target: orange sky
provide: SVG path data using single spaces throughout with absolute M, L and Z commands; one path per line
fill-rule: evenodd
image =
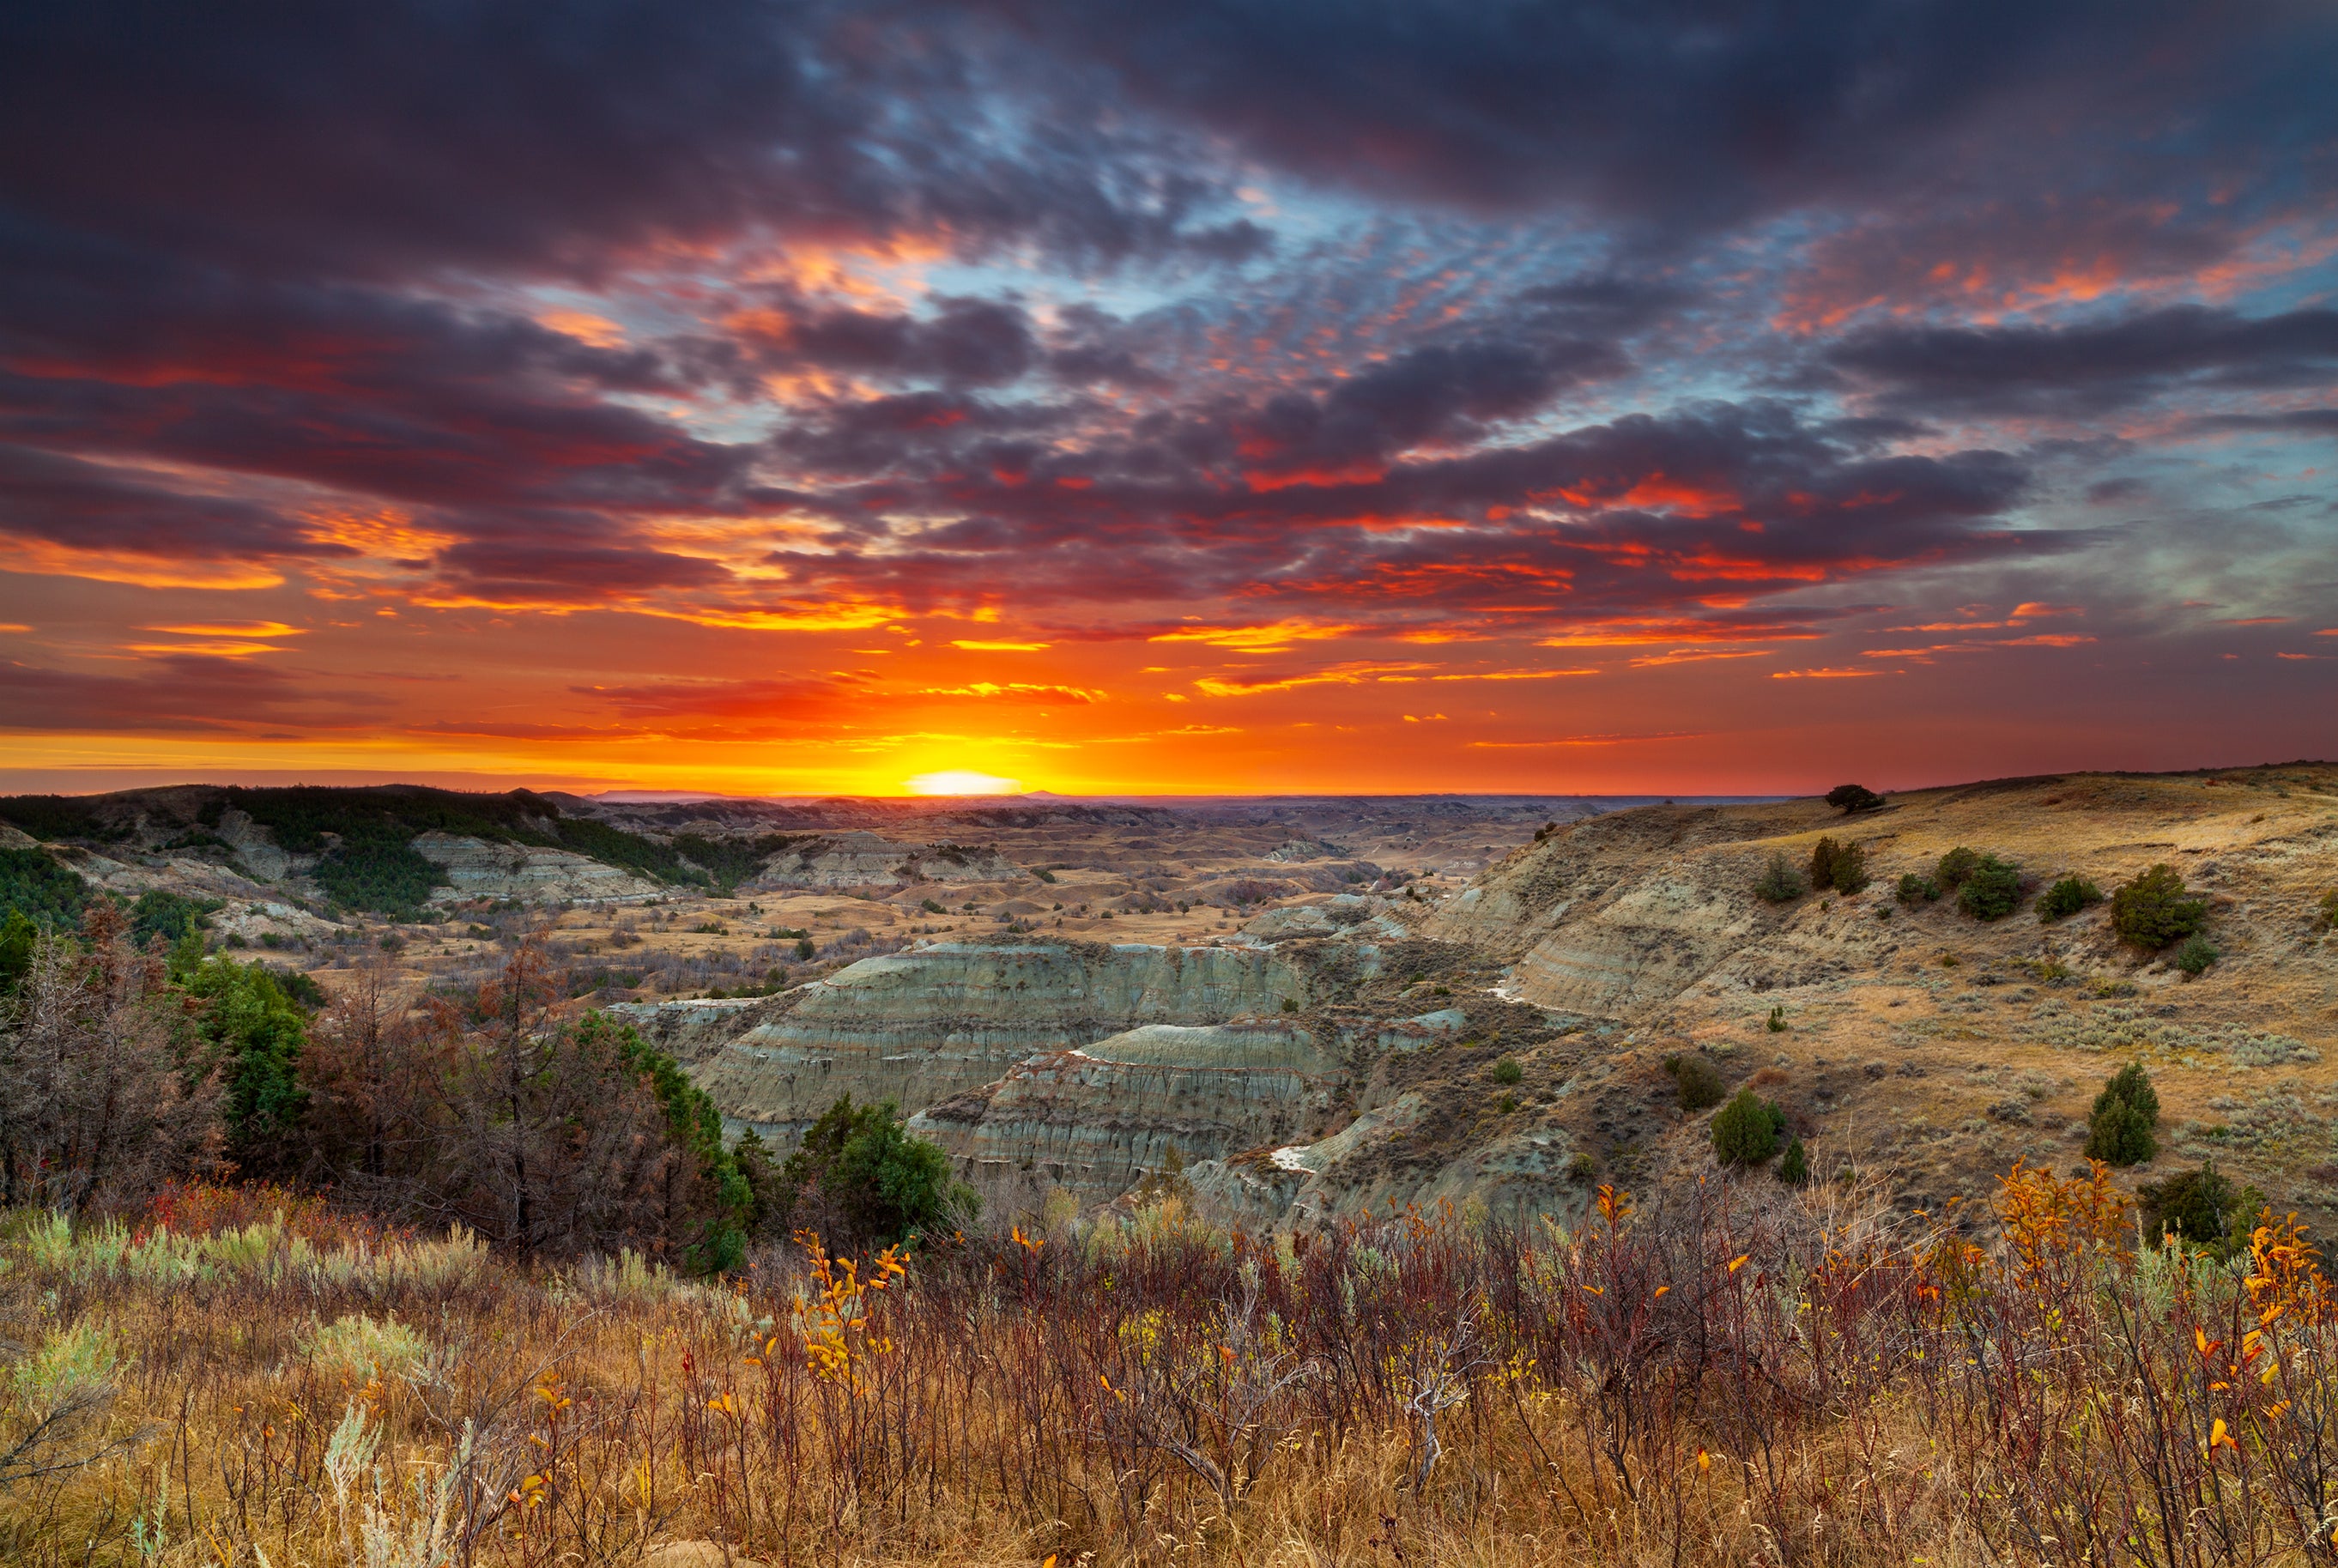
M 611 0 L 590 18 L 499 4 L 122 14 L 102 0 L 47 17 L 0 74 L 0 789 L 91 789 L 172 779 L 392 779 L 781 793 L 889 792 L 952 771 L 1068 794 L 1367 791 L 1757 793 L 2338 755 L 2338 22 L 2323 10 L 2252 4 L 2098 19 L 1974 5 L 1713 15 L 1683 31 L 1640 7 L 1243 7 L 850 6 Z

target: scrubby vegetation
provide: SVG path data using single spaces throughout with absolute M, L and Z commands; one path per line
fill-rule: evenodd
M 2206 920 L 2206 901 L 2189 895 L 2179 874 L 2169 865 L 2158 864 L 2116 889 L 2112 897 L 2112 926 L 2122 938 L 2137 946 L 2155 950 L 2199 933 Z
M 1726 1097 L 1726 1088 L 1718 1072 L 1708 1060 L 1700 1054 L 1685 1054 L 1665 1057 L 1663 1066 L 1675 1082 L 1676 1101 L 1683 1112 L 1695 1112 L 1720 1104 Z
M 2262 1193 L 2253 1187 L 2238 1187 L 2216 1171 L 2213 1160 L 2194 1170 L 2176 1172 L 2158 1181 L 2140 1184 L 2137 1189 L 2142 1229 L 2146 1236 L 2171 1235 L 2205 1250 L 2212 1258 L 2229 1259 L 2245 1246 L 2251 1229 L 2266 1206 Z
M 2137 1062 L 2126 1066 L 2110 1079 L 2091 1106 L 2086 1155 L 2112 1166 L 2128 1166 L 2155 1158 L 2157 1149 L 2156 1132 L 2160 1112 L 2158 1097 L 2144 1067 Z
M 2222 957 L 2221 950 L 2205 936 L 2194 935 L 2178 944 L 2169 961 L 2186 976 L 2196 977 L 2215 965 Z
M 1724 1164 L 1747 1166 L 1763 1164 L 1776 1154 L 1786 1126 L 1784 1114 L 1778 1106 L 1748 1088 L 1743 1089 L 1714 1116 L 1711 1132 L 1715 1157 Z
M 1944 854 L 1931 879 L 1941 890 L 1956 892 L 1960 912 L 1985 922 L 2002 918 L 2018 908 L 2021 895 L 2020 872 L 2018 864 L 1960 846 Z
M 1870 882 L 1864 848 L 1854 843 L 1842 843 L 1829 837 L 1822 837 L 1813 847 L 1808 870 L 1809 884 L 1815 890 L 1832 889 L 1847 895 L 1862 891 Z
M 1754 888 L 1756 897 L 1772 903 L 1786 903 L 1800 898 L 1806 890 L 1803 879 L 1786 860 L 1783 854 L 1773 854 L 1766 868 Z
M 2040 923 L 2052 923 L 2077 914 L 2103 900 L 2104 895 L 2095 883 L 2080 876 L 2069 875 L 2058 879 L 2040 897 L 2037 908 Z
M 896 1102 L 857 1105 L 843 1094 L 812 1124 L 781 1171 L 781 1208 L 773 1220 L 781 1227 L 810 1226 L 839 1246 L 859 1252 L 905 1244 L 971 1220 L 980 1207 L 972 1190 L 951 1178 L 947 1157 L 934 1145 L 907 1134 Z
M 1920 901 L 1936 901 L 1941 895 L 1940 886 L 1933 877 L 1912 873 L 1902 873 L 1896 883 L 1895 897 L 1901 905 L 1912 905 Z
M 2137 1247 L 2134 1215 L 2099 1170 L 2073 1180 L 2017 1167 L 1994 1195 L 1989 1248 L 1894 1212 L 1866 1190 L 1722 1180 L 1635 1202 L 1604 1188 L 1578 1224 L 1523 1230 L 1415 1212 L 1274 1243 L 1197 1225 L 1170 1196 L 1135 1216 L 968 1237 L 916 1259 L 774 1253 L 723 1289 L 696 1288 L 634 1256 L 555 1267 L 494 1253 L 464 1233 L 411 1236 L 268 1191 L 174 1190 L 133 1220 L 20 1219 L 0 1279 L 0 1318 L 36 1351 L 5 1393 L 12 1422 L 79 1402 L 56 1458 L 107 1457 L 10 1486 L 0 1504 L 0 1551 L 25 1564 L 625 1563 L 668 1541 L 764 1563 L 1645 1563 L 2303 1564 L 2326 1560 L 2333 1485 L 2314 1446 L 2338 1421 L 2338 1301 L 2295 1230 L 2261 1217 L 2225 1270 L 2176 1243 Z

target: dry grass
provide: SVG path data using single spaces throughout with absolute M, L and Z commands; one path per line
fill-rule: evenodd
M 1645 1216 L 1607 1194 L 1580 1231 L 1516 1234 L 1418 1213 L 1301 1240 L 1261 1241 L 1192 1223 L 1173 1199 L 1129 1219 L 968 1240 L 914 1264 L 778 1257 L 738 1281 L 690 1283 L 634 1259 L 523 1273 L 467 1239 L 388 1235 L 269 1191 L 174 1194 L 169 1229 L 15 1217 L 0 1277 L 0 1331 L 21 1345 L 0 1452 L 48 1408 L 78 1398 L 50 1451 L 67 1465 L 0 1492 L 0 1553 L 12 1562 L 420 1568 L 436 1563 L 658 1562 L 1478 1563 L 2329 1563 L 2338 1502 L 2338 1308 L 2292 1230 L 2270 1225 L 2232 1268 L 2133 1243 L 2132 1220 L 2108 1183 L 2017 1171 L 1999 1189 L 1996 1251 L 1913 1229 L 1860 1191 L 1700 1184 Z

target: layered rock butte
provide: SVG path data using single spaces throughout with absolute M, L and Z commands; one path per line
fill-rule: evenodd
M 1706 1115 L 1679 1111 L 1665 1058 L 1692 1051 L 1782 1104 L 1822 1175 L 1851 1166 L 1891 1174 L 1912 1206 L 1980 1196 L 2016 1159 L 2063 1168 L 2078 1160 L 2087 1106 L 2106 1075 L 2130 1059 L 2146 1063 L 2165 1102 L 2160 1158 L 2122 1177 L 2139 1181 L 2203 1159 L 2327 1222 L 2338 1193 L 2338 942 L 2319 925 L 2317 900 L 2338 886 L 2338 769 L 2301 765 L 2203 776 L 2064 776 L 1911 793 L 1851 819 L 1815 801 L 1623 810 L 1560 828 L 1437 905 L 1344 895 L 1272 909 L 1237 937 L 1210 946 L 1101 946 L 1037 936 L 934 945 L 868 961 L 781 995 L 752 1002 L 637 1004 L 629 1010 L 686 1062 L 733 1118 L 786 1142 L 840 1093 L 897 1101 L 995 1204 L 1035 1208 L 1051 1187 L 1096 1203 L 1180 1166 L 1197 1203 L 1252 1224 L 1282 1225 L 1440 1198 L 1557 1215 L 1578 1209 L 1595 1181 L 1662 1184 L 1711 1169 Z M 2038 921 L 2033 895 L 2065 871 L 2112 887 L 2160 862 L 2207 896 L 2221 961 L 2195 980 L 2115 939 L 2101 905 L 2054 925 Z M 1960 844 L 2020 862 L 2028 887 L 2018 912 L 1990 924 L 1959 916 L 1951 900 L 1901 905 L 1891 885 Z M 1752 889 L 1774 854 L 1799 867 L 1822 834 L 1861 843 L 1876 880 L 1865 890 L 1767 905 Z

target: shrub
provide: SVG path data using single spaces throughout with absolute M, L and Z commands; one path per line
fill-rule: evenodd
M 1974 918 L 1988 921 L 2004 917 L 2019 906 L 2020 897 L 2019 869 L 2017 864 L 1983 855 L 1962 879 L 1958 897 L 1960 911 Z
M 1950 849 L 1942 857 L 1934 872 L 1934 879 L 1943 891 L 1953 891 L 1960 887 L 1984 858 L 1979 852 L 1960 845 Z
M 2127 1166 L 2151 1159 L 2156 1152 L 2155 1131 L 2159 1113 L 2159 1100 L 2142 1064 L 2134 1062 L 2112 1077 L 2094 1102 L 2088 1120 L 2089 1134 L 2085 1152 L 2088 1157 L 2116 1166 Z
M 1048 868 L 1036 868 L 1032 874 L 1044 884 L 1052 885 L 1056 884 L 1057 880 L 1056 877 Z
M 1775 1172 L 1781 1181 L 1793 1186 L 1800 1186 L 1808 1183 L 1810 1173 L 1807 1154 L 1802 1140 L 1798 1136 L 1790 1141 Z
M 2037 908 L 2040 923 L 2051 923 L 2075 914 L 2103 899 L 2104 896 L 2098 887 L 2090 880 L 2076 875 L 2069 875 L 2058 879 L 2040 898 Z
M 1895 896 L 1901 904 L 1912 905 L 1919 901 L 1933 901 L 1940 897 L 1941 888 L 1933 877 L 1904 872 L 1898 880 Z
M 2186 975 L 2196 977 L 2204 973 L 2220 958 L 2221 953 L 2215 944 L 2203 936 L 2195 935 L 2185 939 L 2176 949 L 2172 958 L 2174 965 Z
M 938 1146 L 907 1133 L 894 1102 L 856 1106 L 849 1094 L 841 1095 L 814 1123 L 781 1169 L 779 1184 L 791 1220 L 810 1220 L 840 1248 L 877 1248 L 909 1240 L 977 1210 L 979 1201 L 970 1187 L 951 1178 L 948 1157 Z
M 1767 1018 L 1765 1026 L 1768 1032 L 1776 1033 L 1786 1032 L 1788 1027 L 1785 1018 L 1783 1004 L 1774 1004 Z
M 2319 903 L 2318 908 L 2321 926 L 2324 929 L 2338 928 L 2338 889 L 2324 895 Z
M 1765 1162 L 1776 1153 L 1785 1124 L 1784 1113 L 1773 1103 L 1755 1094 L 1751 1089 L 1742 1089 L 1712 1120 L 1712 1138 L 1716 1159 L 1727 1165 L 1755 1166 Z
M 1826 804 L 1841 810 L 1847 816 L 1881 808 L 1885 802 L 1884 798 L 1859 784 L 1851 783 L 1835 786 L 1824 798 Z
M 816 950 L 812 940 L 808 936 L 798 939 L 794 951 L 799 961 L 810 961 L 814 957 Z
M 1820 890 L 1830 888 L 1847 894 L 1861 891 L 1869 882 L 1864 851 L 1859 845 L 1840 843 L 1829 837 L 1822 837 L 1812 848 L 1808 878 L 1812 888 Z
M 2245 1244 L 2256 1214 L 2265 1207 L 2264 1195 L 2254 1187 L 2236 1188 L 2208 1161 L 2196 1170 L 2176 1172 L 2161 1181 L 2137 1186 L 2143 1228 L 2147 1236 L 2173 1235 L 2221 1257 L 2229 1257 Z
M 1498 1061 L 1491 1069 L 1490 1075 L 1495 1083 L 1505 1085 L 1516 1085 L 1523 1080 L 1523 1070 L 1521 1064 L 1512 1058 L 1506 1056 Z
M 2112 896 L 2112 926 L 2122 938 L 2138 946 L 2156 949 L 2196 934 L 2206 921 L 2206 901 L 2188 896 L 2180 876 L 2169 865 L 2158 864 L 2117 889 Z
M 1665 1068 L 1675 1081 L 1677 1102 L 1683 1111 L 1694 1112 L 1720 1104 L 1726 1097 L 1726 1090 L 1717 1070 L 1702 1055 L 1687 1054 L 1665 1058 Z
M 945 907 L 937 900 L 929 897 L 921 900 L 919 907 L 929 914 L 940 916 L 947 914 Z
M 1755 895 L 1765 901 L 1776 904 L 1790 902 L 1802 897 L 1805 890 L 1802 877 L 1788 864 L 1783 854 L 1773 854 L 1766 869 L 1753 889 Z
M 1281 1011 L 1287 1014 L 1294 1014 L 1300 1011 L 1300 1004 L 1295 998 L 1286 997 L 1282 1000 L 1280 1006 Z
M 1856 844 L 1847 844 L 1838 850 L 1833 862 L 1832 886 L 1838 893 L 1852 894 L 1863 890 L 1871 882 L 1865 852 L 1862 847 Z

